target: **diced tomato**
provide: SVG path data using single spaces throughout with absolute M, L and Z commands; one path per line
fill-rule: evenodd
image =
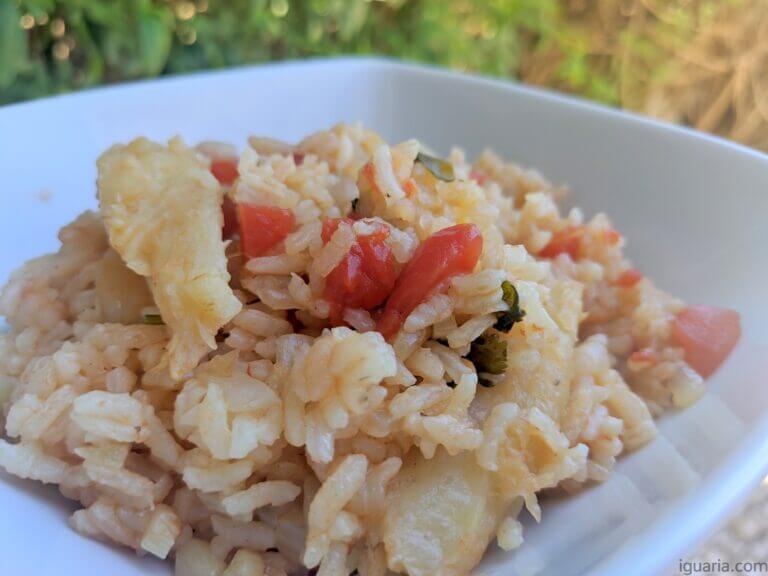
M 707 378 L 717 370 L 735 347 L 741 335 L 740 318 L 739 314 L 732 310 L 707 306 L 690 306 L 677 314 L 672 323 L 672 336 L 684 350 L 686 362 L 703 377 Z
M 403 189 L 409 198 L 414 196 L 418 191 L 418 186 L 413 178 L 408 178 L 403 184 Z
M 605 242 L 611 245 L 615 245 L 619 243 L 622 238 L 622 236 L 619 232 L 612 228 L 608 228 L 603 231 L 603 238 Z
M 331 218 L 324 221 L 323 220 L 321 236 L 324 243 L 328 242 L 336 231 L 341 223 L 344 222 L 350 225 L 350 226 L 354 224 L 354 220 L 350 217 L 346 217 L 344 218 Z
M 210 170 L 219 183 L 225 186 L 231 186 L 239 175 L 237 166 L 238 158 L 230 158 L 226 159 L 220 159 L 212 161 Z M 224 239 L 230 238 L 238 230 L 237 209 L 233 201 L 225 194 L 222 205 L 222 210 L 224 219 L 223 230 L 222 234 Z
M 294 226 L 294 215 L 290 210 L 269 206 L 241 203 L 237 205 L 241 230 L 241 240 L 244 253 L 247 257 L 252 258 L 260 256 L 285 239 Z
M 457 275 L 470 273 L 474 270 L 482 251 L 483 240 L 479 229 L 473 224 L 459 224 L 437 232 L 425 240 L 419 247 L 398 278 L 395 288 L 387 301 L 383 312 L 378 321 L 377 328 L 387 339 L 397 333 L 404 321 L 414 308 L 426 300 L 435 293 L 445 288 L 449 279 Z
M 232 185 L 239 175 L 237 164 L 237 159 L 220 159 L 212 161 L 210 170 L 216 179 L 223 185 L 228 186 Z
M 366 183 L 370 188 L 371 190 L 376 191 L 378 190 L 378 185 L 376 184 L 373 163 L 369 160 L 360 170 L 359 175 L 359 179 L 364 180 L 358 184 L 364 186 Z
M 568 253 L 573 260 L 578 259 L 581 246 L 581 240 L 584 233 L 584 226 L 571 226 L 554 233 L 550 241 L 540 252 L 539 256 L 545 258 L 554 258 L 561 254 Z
M 571 226 L 554 233 L 550 241 L 542 250 L 539 254 L 540 257 L 547 258 L 554 258 L 562 254 L 566 253 L 570 255 L 571 259 L 576 260 L 580 257 L 582 239 L 587 230 L 585 226 Z M 616 245 L 621 241 L 622 237 L 620 233 L 612 228 L 609 228 L 602 231 L 602 238 L 608 245 Z
M 224 195 L 222 204 L 223 220 L 223 224 L 222 235 L 224 239 L 230 238 L 238 231 L 239 225 L 238 220 L 237 207 L 233 200 L 228 195 Z
M 658 361 L 658 356 L 652 348 L 645 347 L 632 353 L 628 358 L 628 363 L 631 367 L 633 366 L 638 368 L 654 364 Z
M 372 234 L 359 236 L 343 260 L 326 278 L 324 297 L 331 305 L 331 323 L 340 325 L 345 308 L 358 308 L 369 310 L 383 303 L 394 287 L 397 276 L 397 271 L 393 255 L 386 241 L 390 230 L 385 226 L 379 226 Z M 327 219 L 323 224 L 322 237 L 325 243 L 329 241 L 341 222 L 351 225 L 355 222 L 350 218 Z
M 293 155 L 294 162 L 296 166 L 300 166 L 303 162 L 305 157 L 305 153 L 294 152 Z
M 487 176 L 479 172 L 472 170 L 474 171 L 470 171 L 469 176 L 470 179 L 475 181 L 480 185 L 482 186 L 486 181 L 487 180 Z
M 634 268 L 629 268 L 619 275 L 615 284 L 623 288 L 629 288 L 634 286 L 643 279 L 643 274 L 638 270 Z

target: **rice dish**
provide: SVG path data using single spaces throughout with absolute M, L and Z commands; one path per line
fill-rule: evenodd
M 86 212 L 60 231 L 61 250 L 28 262 L 11 277 L 0 295 L 0 311 L 10 328 L 0 338 L 1 467 L 15 476 L 58 485 L 61 494 L 82 504 L 68 522 L 83 535 L 173 560 L 178 576 L 282 574 L 467 576 L 493 540 L 505 551 L 523 545 L 522 513 L 541 518 L 541 492 L 572 492 L 607 478 L 620 455 L 649 443 L 657 433 L 654 418 L 666 410 L 689 407 L 705 393 L 704 381 L 727 357 L 740 338 L 739 314 L 727 309 L 686 304 L 659 289 L 623 256 L 624 238 L 603 213 L 586 219 L 579 209 L 560 212 L 566 190 L 488 151 L 470 163 L 459 148 L 440 159 L 415 139 L 392 145 L 361 125 L 339 125 L 294 144 L 253 136 L 241 155 L 230 145 L 208 141 L 191 148 L 177 138 L 164 145 L 141 139 L 111 148 L 98 159 L 98 212 Z

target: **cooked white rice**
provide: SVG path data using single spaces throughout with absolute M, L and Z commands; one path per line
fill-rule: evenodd
M 225 190 L 234 201 L 290 209 L 296 222 L 289 236 L 268 254 L 244 259 L 236 239 L 227 247 L 219 238 L 221 189 L 206 171 L 209 163 L 235 154 L 228 146 L 209 142 L 193 152 L 176 139 L 167 149 L 144 141 L 110 151 L 100 163 L 102 205 L 115 178 L 141 202 L 145 187 L 157 196 L 134 221 L 119 197 L 100 214 L 87 212 L 60 231 L 60 252 L 31 261 L 13 275 L 0 296 L 0 309 L 11 329 L 0 337 L 0 401 L 6 436 L 0 440 L 0 467 L 17 476 L 59 485 L 62 494 L 83 504 L 69 522 L 80 533 L 175 561 L 176 575 L 280 575 L 318 567 L 320 575 L 384 575 L 387 569 L 416 576 L 468 574 L 493 538 L 507 551 L 522 544 L 521 509 L 540 517 L 537 492 L 555 488 L 571 490 L 607 477 L 620 454 L 649 442 L 656 432 L 651 414 L 693 403 L 704 391 L 702 378 L 687 365 L 670 332 L 670 321 L 684 306 L 643 279 L 626 286 L 616 281 L 631 267 L 622 254 L 623 241 L 603 214 L 584 222 L 578 209 L 562 216 L 557 206 L 565 191 L 487 151 L 471 165 L 457 149 L 450 156 L 456 178 L 443 182 L 415 160 L 420 144 L 411 140 L 392 147 L 363 127 L 342 125 L 310 136 L 295 146 L 266 138 L 253 138 L 239 160 L 239 180 Z M 397 267 L 409 261 L 420 243 L 437 231 L 463 221 L 474 223 L 483 235 L 483 251 L 473 273 L 455 277 L 409 312 L 401 331 L 388 341 L 377 330 L 377 312 L 350 306 L 332 328 L 333 305 L 324 297 L 326 281 L 360 239 L 384 227 Z M 506 372 L 488 375 L 466 357 L 491 332 L 506 344 Z M 502 289 L 504 280 L 515 285 L 525 316 L 504 333 L 493 328 L 508 307 Z M 580 255 L 540 256 L 556 235 L 572 226 L 580 230 Z M 340 224 L 327 243 L 321 239 L 322 220 L 348 215 L 353 203 L 370 219 Z M 158 305 L 166 325 L 143 324 L 141 310 Z M 174 185 L 198 189 L 174 205 Z

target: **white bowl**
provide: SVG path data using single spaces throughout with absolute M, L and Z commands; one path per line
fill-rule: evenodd
M 217 138 L 242 145 L 251 133 L 292 140 L 340 121 L 361 121 L 393 140 L 416 137 L 444 152 L 453 144 L 463 145 L 472 156 L 487 146 L 572 188 L 572 200 L 589 214 L 605 210 L 629 240 L 629 253 L 638 267 L 657 281 L 658 285 L 692 302 L 729 306 L 742 312 L 744 334 L 738 349 L 710 382 L 710 393 L 688 411 L 663 416 L 659 439 L 621 461 L 611 479 L 570 499 L 545 502 L 543 523 L 527 527 L 524 546 L 512 554 L 491 549 L 477 573 L 489 575 L 653 574 L 676 563 L 762 476 L 768 466 L 768 311 L 765 291 L 768 286 L 768 157 L 722 140 L 553 94 L 511 84 L 374 59 L 341 59 L 290 63 L 173 78 L 84 92 L 0 109 L 0 172 L 3 178 L 0 218 L 0 281 L 28 258 L 57 249 L 56 230 L 86 208 L 95 207 L 95 159 L 110 144 L 143 135 L 162 140 L 178 133 L 190 142 Z M 65 517 L 74 508 L 52 488 L 2 477 L 0 484 L 0 542 L 4 574 L 168 574 L 168 565 L 81 538 L 68 528 Z

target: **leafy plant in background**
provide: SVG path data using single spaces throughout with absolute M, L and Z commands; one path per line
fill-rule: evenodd
M 300 57 L 346 54 L 381 54 L 521 80 L 583 95 L 592 99 L 680 121 L 768 149 L 768 102 L 761 87 L 768 76 L 768 0 L 0 0 L 0 104 L 107 83 L 198 70 Z
M 516 76 L 526 55 L 541 45 L 558 45 L 568 52 L 563 40 L 578 42 L 563 20 L 557 0 L 390 0 L 376 1 L 354 0 L 177 0 L 0 0 L 0 101 L 7 102 L 112 82 L 194 70 L 298 57 L 341 54 L 384 54 L 502 76 Z

